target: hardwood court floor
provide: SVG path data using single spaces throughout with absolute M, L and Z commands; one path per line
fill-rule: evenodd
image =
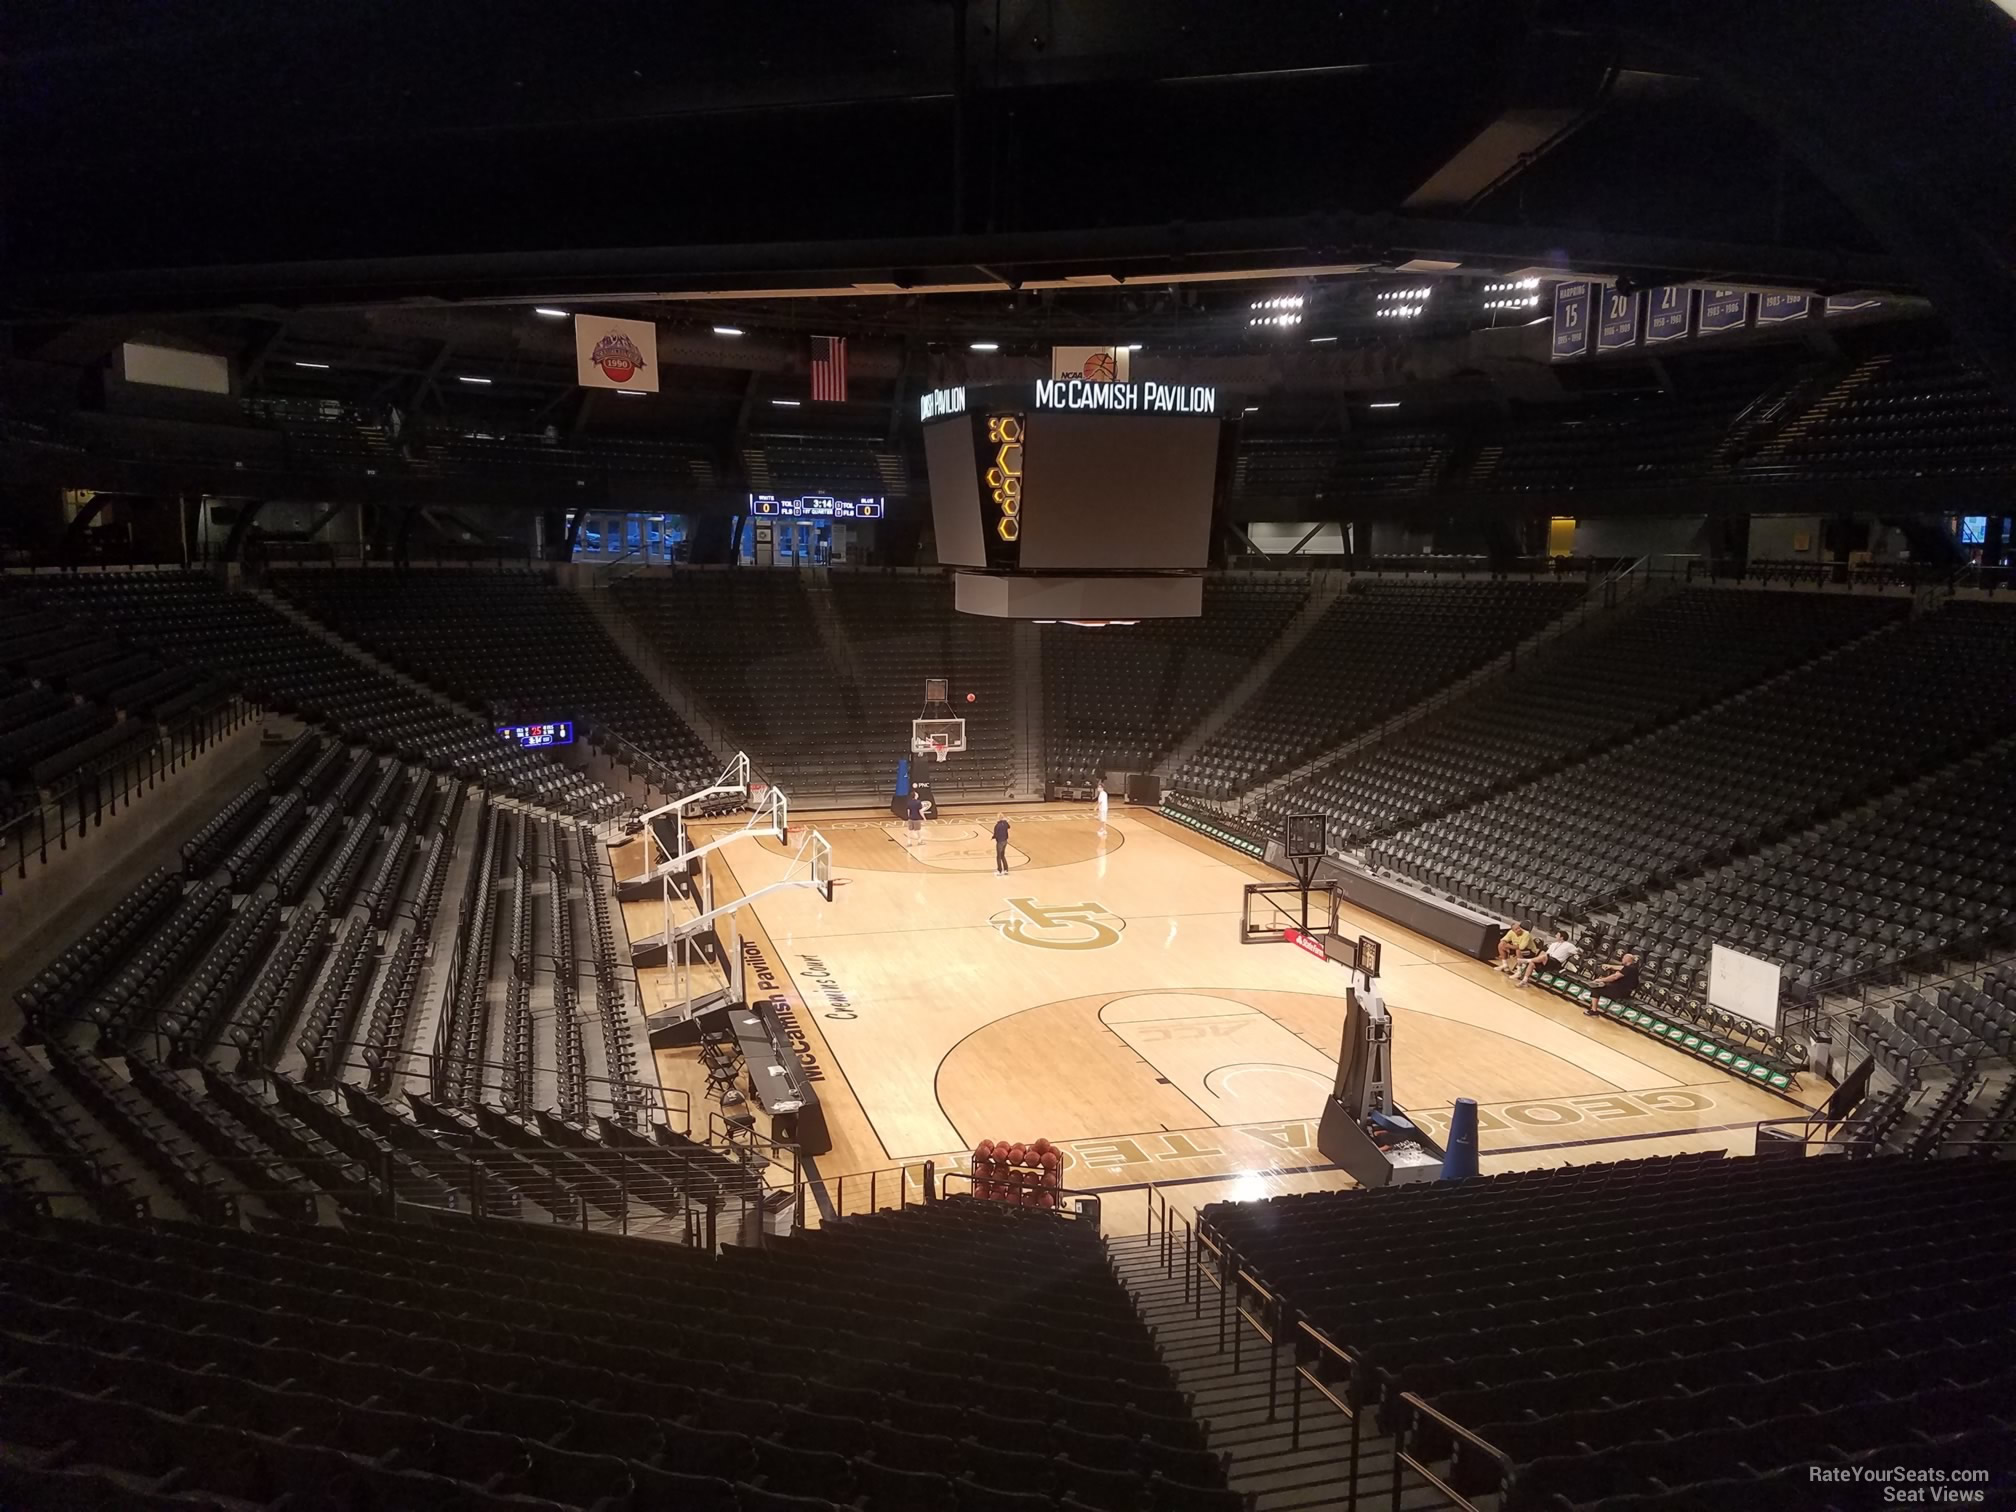
M 1335 1073 L 1345 1008 L 1343 969 L 1285 945 L 1241 946 L 1237 928 L 1243 883 L 1280 875 L 1151 811 L 1114 807 L 1105 836 L 1084 804 L 1014 809 L 1010 877 L 993 875 L 990 810 L 946 814 L 914 841 L 885 813 L 793 817 L 822 831 L 834 846 L 835 901 L 800 888 L 766 896 L 743 915 L 750 990 L 782 995 L 797 1015 L 835 1144 L 816 1164 L 824 1178 L 911 1163 L 913 1185 L 925 1158 L 955 1170 L 978 1139 L 1052 1139 L 1065 1149 L 1069 1187 L 1110 1190 L 1109 1229 L 1139 1229 L 1152 1182 L 1181 1210 L 1221 1198 L 1350 1185 L 1315 1149 L 1316 1120 Z M 1397 1100 L 1439 1137 L 1456 1096 L 1478 1099 L 1485 1171 L 1714 1148 L 1750 1152 L 1755 1122 L 1799 1109 L 1624 1028 L 1600 1021 L 1386 921 L 1346 909 L 1346 923 L 1383 941 Z M 716 855 L 716 897 L 758 889 L 786 874 L 788 847 L 752 839 Z M 690 1080 L 676 1054 L 660 1053 L 667 1085 Z M 1826 1086 L 1808 1081 L 1805 1101 L 1823 1099 Z

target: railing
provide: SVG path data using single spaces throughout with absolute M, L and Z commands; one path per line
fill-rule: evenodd
M 321 1159 L 281 1153 L 261 1157 L 213 1153 L 201 1137 L 184 1132 L 203 1151 L 200 1177 L 163 1175 L 163 1185 L 180 1205 L 206 1221 L 236 1222 L 241 1200 L 255 1197 L 277 1212 L 303 1215 L 326 1200 L 359 1211 L 397 1215 L 402 1209 L 439 1209 L 477 1216 L 708 1245 L 750 1229 L 764 1207 L 764 1162 L 739 1144 L 515 1143 L 507 1137 L 492 1139 L 448 1110 L 407 1116 L 387 1109 L 409 1132 L 385 1142 L 374 1119 L 345 1112 L 293 1081 L 273 1108 L 276 1114 L 311 1112 L 300 1101 L 309 1097 L 351 1129 L 351 1138 L 333 1138 L 329 1122 L 309 1117 L 310 1132 L 337 1145 L 338 1155 Z M 136 1217 L 138 1201 L 116 1166 L 64 1156 L 9 1155 L 0 1160 L 0 1209 L 10 1198 L 50 1212 L 50 1201 L 75 1198 L 110 1216 Z M 690 1121 L 690 1100 L 675 1089 L 660 1100 L 667 1124 Z M 124 1137 L 120 1146 L 151 1167 L 146 1149 Z M 277 1086 L 271 1074 L 247 1068 L 246 1080 Z
M 1684 576 L 1690 583 L 1698 577 L 1708 582 L 1756 580 L 1765 587 L 1779 582 L 1785 586 L 1869 592 L 1897 590 L 1928 590 L 1949 596 L 1966 590 L 1990 595 L 2016 588 L 2016 568 L 1982 563 L 1846 562 L 1761 559 L 1744 563 L 1688 562 Z
M 741 1153 L 745 1163 L 760 1176 L 766 1177 L 772 1190 L 787 1189 L 793 1192 L 795 1200 L 803 1197 L 804 1177 L 799 1153 L 796 1147 L 762 1134 L 750 1126 L 741 1128 L 730 1122 L 721 1110 L 709 1109 L 706 1143 Z M 680 1091 L 685 1099 L 690 1120 L 690 1095 Z
M 1291 1450 L 1301 1449 L 1304 1387 L 1339 1413 L 1350 1426 L 1348 1460 L 1343 1472 L 1346 1509 L 1357 1508 L 1366 1446 L 1366 1402 L 1357 1395 L 1353 1378 L 1362 1379 L 1363 1363 L 1355 1352 L 1328 1337 L 1251 1271 L 1222 1233 L 1200 1214 L 1193 1230 L 1187 1229 L 1186 1295 L 1191 1301 L 1193 1319 L 1203 1319 L 1205 1286 L 1216 1290 L 1217 1343 L 1221 1353 L 1229 1347 L 1235 1376 L 1243 1369 L 1243 1338 L 1250 1329 L 1267 1345 L 1268 1395 L 1267 1422 L 1277 1421 L 1281 1409 L 1282 1368 L 1285 1361 Z M 1401 1506 L 1401 1465 L 1415 1463 L 1401 1453 L 1402 1434 L 1393 1434 L 1389 1506 Z M 1174 1249 L 1168 1241 L 1165 1216 L 1165 1253 Z M 1375 1430 L 1372 1443 L 1384 1436 Z
M 186 1183 L 162 1181 L 174 1201 L 203 1221 L 236 1222 L 240 1198 L 256 1198 L 282 1214 L 290 1211 L 304 1216 L 323 1199 L 356 1210 L 386 1211 L 390 1202 L 384 1181 L 349 1182 L 347 1173 L 369 1170 L 344 1156 L 330 1159 L 221 1155 L 205 1150 L 202 1158 L 232 1180 L 223 1182 L 206 1172 L 193 1191 Z M 110 1173 L 88 1162 L 82 1168 L 105 1175 L 102 1181 L 78 1180 L 80 1164 L 74 1157 L 9 1152 L 0 1161 L 13 1178 L 0 1181 L 0 1212 L 11 1201 L 32 1207 L 41 1214 L 62 1216 L 57 1205 L 74 1200 L 103 1215 L 124 1219 L 141 1215 L 139 1198 Z M 283 1184 L 292 1173 L 308 1177 L 314 1189 L 287 1189 Z
M 737 1195 L 722 1189 L 719 1170 L 696 1154 L 667 1147 L 561 1147 L 565 1154 L 484 1143 L 477 1135 L 434 1124 L 420 1124 L 434 1149 L 401 1148 L 372 1186 L 392 1214 L 404 1209 L 437 1209 L 475 1216 L 629 1237 L 650 1238 L 709 1248 L 743 1231 L 748 1217 L 761 1209 L 761 1194 Z
M 593 564 L 591 581 L 596 590 L 605 589 L 614 582 L 643 570 L 651 565 L 648 547 L 634 545 L 613 558 L 597 561 Z
M 933 1159 L 816 1179 L 808 1185 L 819 1201 L 816 1209 L 800 1209 L 800 1227 L 811 1227 L 813 1220 L 827 1221 L 904 1209 L 929 1202 L 962 1189 L 970 1193 L 972 1182 L 968 1173 L 954 1169 L 940 1170 Z M 1098 1193 L 1057 1191 L 1061 1210 L 1067 1216 L 1082 1216 L 1083 1199 L 1092 1199 L 1092 1210 L 1099 1206 Z M 1079 1209 L 1066 1209 L 1063 1198 L 1081 1200 Z
M 1913 981 L 1910 966 L 1925 959 L 1942 963 L 1951 959 L 1952 950 L 1941 948 L 1921 951 L 1890 966 L 1875 966 L 1816 986 L 1810 999 L 1788 1004 L 1783 1033 L 1811 1036 L 1824 1029 L 1833 1034 L 1850 1029 L 1866 1007 L 1879 1008 L 1917 994 L 1969 981 L 1991 971 L 2016 972 L 2016 953 L 1987 957 L 1965 968 L 1940 975 L 1921 974 Z
M 1466 1444 L 1495 1465 L 1497 1483 L 1482 1495 L 1495 1497 L 1502 1492 L 1515 1467 L 1510 1456 L 1475 1433 L 1442 1414 L 1415 1393 L 1407 1392 L 1400 1397 L 1407 1410 L 1409 1431 L 1396 1440 L 1393 1479 L 1395 1506 L 1400 1493 L 1401 1464 L 1408 1466 L 1464 1512 L 1477 1512 L 1476 1502 L 1450 1483 L 1455 1479 L 1453 1464 L 1449 1474 L 1440 1473 L 1428 1463 L 1430 1457 L 1418 1445 L 1423 1423 L 1431 1423 L 1449 1437 L 1452 1459 L 1459 1445 Z
M 800 1227 L 810 1227 L 815 1215 L 821 1222 L 903 1209 L 930 1200 L 937 1178 L 934 1163 L 927 1161 L 912 1165 L 881 1168 L 823 1179 L 817 1184 L 826 1198 L 816 1213 L 800 1210 Z
M 191 712 L 166 727 L 159 727 L 152 743 L 141 749 L 129 749 L 66 778 L 63 785 L 40 796 L 33 806 L 0 821 L 0 895 L 10 874 L 18 881 L 27 878 L 30 864 L 47 864 L 52 846 L 60 855 L 126 806 L 130 806 L 220 738 L 237 730 L 263 713 L 257 705 L 234 693 L 207 710 Z
M 602 724 L 584 727 L 588 743 L 608 759 L 642 780 L 648 793 L 655 792 L 669 799 L 684 797 L 691 791 L 690 784 L 657 758 L 644 751 L 618 732 Z M 696 728 L 704 740 L 711 742 L 721 738 L 721 731 L 710 722 L 703 721 Z M 767 783 L 769 779 L 752 767 L 752 778 Z
M 1051 1189 L 1057 1204 L 1051 1211 L 1057 1216 L 1089 1223 L 1095 1232 L 1100 1229 L 1103 1211 L 1103 1197 L 1097 1191 Z M 949 1170 L 940 1177 L 939 1184 L 944 1195 L 954 1195 L 961 1186 L 970 1196 L 974 1179 L 969 1171 Z
M 532 541 L 495 540 L 458 546 L 436 543 L 396 558 L 390 546 L 368 542 L 292 542 L 266 537 L 257 542 L 254 559 L 246 564 L 251 569 L 296 569 L 375 568 L 391 571 L 411 569 L 459 569 L 489 571 L 508 568 L 529 573 L 554 566 L 541 556 Z

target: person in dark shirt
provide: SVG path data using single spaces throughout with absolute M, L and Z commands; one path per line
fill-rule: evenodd
M 913 791 L 910 797 L 907 812 L 907 826 L 912 845 L 921 839 L 921 829 L 924 817 L 924 807 L 920 796 Z
M 1004 815 L 998 815 L 992 831 L 996 853 L 996 875 L 1007 875 L 1009 871 L 1007 849 L 1010 832 L 1010 826 Z
M 1608 997 L 1615 1002 L 1628 1003 L 1640 984 L 1640 969 L 1637 955 L 1627 952 L 1613 971 L 1591 984 L 1598 995 Z M 1601 1012 L 1593 997 L 1584 1012 L 1592 1016 Z

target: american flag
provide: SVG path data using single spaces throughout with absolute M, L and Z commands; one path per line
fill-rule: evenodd
M 814 402 L 847 402 L 847 343 L 845 338 L 821 336 L 814 336 L 811 348 L 811 397 Z

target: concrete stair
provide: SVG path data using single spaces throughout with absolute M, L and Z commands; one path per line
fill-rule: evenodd
M 695 733 L 724 768 L 744 746 L 706 711 L 668 662 L 651 647 L 637 625 L 623 612 L 608 589 L 606 578 L 598 581 L 589 573 L 568 574 L 568 581 L 580 593 L 613 645 Z
M 1820 420 L 1837 410 L 1849 397 L 1881 375 L 1893 360 L 1891 353 L 1877 355 L 1844 374 L 1825 374 L 1799 387 L 1794 402 L 1789 404 L 1783 420 L 1755 445 L 1748 448 L 1747 466 L 1762 468 L 1777 466 L 1784 463 L 1789 444 L 1803 437 Z
M 1043 693 L 1042 643 L 1040 629 L 1031 622 L 1017 622 L 1012 630 L 1014 745 L 1010 774 L 1010 796 L 1026 799 L 1045 797 L 1045 715 Z
M 1603 586 L 1592 586 L 1590 594 L 1572 609 L 1461 678 L 1404 709 L 1372 729 L 1361 732 L 1249 790 L 1238 801 L 1241 812 L 1249 812 L 1273 794 L 1298 783 L 1368 747 L 1389 740 L 1405 728 L 1487 684 L 1534 670 L 1534 658 L 1542 653 L 1572 653 L 1576 647 L 1609 632 L 1629 614 L 1637 612 L 1680 590 L 1677 581 L 1640 579 L 1633 592 L 1619 595 L 1606 607 Z
M 443 691 L 406 673 L 384 661 L 362 646 L 305 612 L 283 596 L 265 588 L 246 587 L 242 590 L 310 634 L 334 646 L 353 659 L 370 666 L 385 676 L 425 696 L 434 702 L 464 717 L 487 724 L 489 719 L 481 712 L 459 702 Z
M 1402 1512 L 1434 1512 L 1454 1506 L 1410 1471 L 1397 1501 L 1392 1499 L 1394 1459 L 1391 1445 L 1369 1413 L 1360 1418 L 1356 1497 L 1351 1496 L 1351 1422 L 1311 1388 L 1303 1386 L 1299 1435 L 1292 1408 L 1294 1374 L 1287 1349 L 1274 1351 L 1258 1333 L 1228 1314 L 1221 1348 L 1217 1290 L 1199 1276 L 1187 1287 L 1181 1242 L 1171 1244 L 1169 1266 L 1164 1266 L 1161 1234 L 1108 1239 L 1110 1260 L 1156 1340 L 1181 1389 L 1190 1394 L 1212 1451 L 1231 1455 L 1230 1486 L 1254 1497 L 1255 1512 L 1346 1512 L 1397 1507 Z M 1235 1359 L 1231 1329 L 1244 1330 Z M 1269 1410 L 1270 1376 L 1275 1395 Z
M 1240 708 L 1264 686 L 1281 664 L 1305 638 L 1344 591 L 1346 576 L 1341 574 L 1321 574 L 1314 580 L 1310 595 L 1271 646 L 1248 669 L 1226 695 L 1154 768 L 1165 780 L 1184 765 L 1198 750 L 1231 720 Z
M 830 577 L 826 569 L 808 569 L 797 574 L 797 580 L 821 639 L 834 666 L 858 700 L 867 681 L 851 640 L 834 604 Z

